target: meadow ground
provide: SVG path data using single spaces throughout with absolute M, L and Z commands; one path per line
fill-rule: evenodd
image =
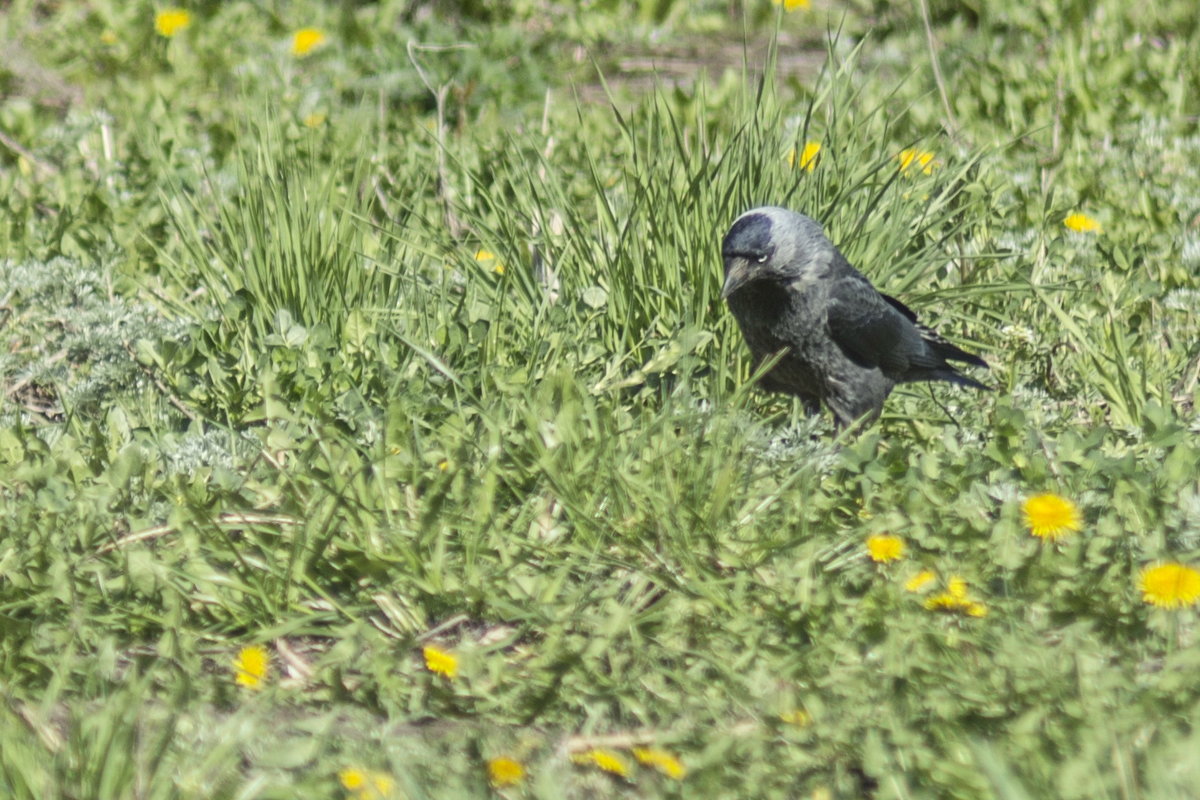
M 1199 784 L 1200 416 L 1200 23 L 1193 1 L 1035 0 L 1029 3 L 729 0 L 195 3 L 176 9 L 103 0 L 13 1 L 0 10 L 0 322 L 4 336 L 0 452 L 0 794 L 10 798 L 587 797 L 938 798 L 1195 798 Z M 788 400 L 751 390 L 747 352 L 720 297 L 719 236 L 742 209 L 767 202 L 807 210 L 874 282 L 991 364 L 989 394 L 922 385 L 895 392 L 880 423 L 842 441 Z

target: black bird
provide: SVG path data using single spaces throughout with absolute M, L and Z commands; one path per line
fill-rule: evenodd
M 953 345 L 917 322 L 917 315 L 901 302 L 876 290 L 867 279 L 851 265 L 824 234 L 820 225 L 805 215 L 778 207 L 759 207 L 746 212 L 735 221 L 722 242 L 725 281 L 722 292 L 750 348 L 755 365 L 782 352 L 781 358 L 761 379 L 762 388 L 798 396 L 810 414 L 818 413 L 822 402 L 832 410 L 838 427 L 844 428 L 860 418 L 875 419 L 895 384 L 919 381 L 942 380 L 987 391 L 986 385 L 959 373 L 949 360 L 987 368 L 986 361 Z

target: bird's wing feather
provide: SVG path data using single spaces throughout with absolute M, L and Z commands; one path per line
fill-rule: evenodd
M 880 296 L 891 306 L 898 311 L 910 321 L 917 324 L 917 314 L 913 311 L 905 304 L 892 296 L 880 293 Z
M 909 316 L 913 313 L 901 305 L 908 314 L 904 314 L 891 302 L 873 288 L 864 276 L 856 272 L 840 276 L 832 281 L 829 286 L 828 323 L 831 338 L 854 360 L 868 367 L 878 367 L 886 373 L 907 371 L 915 359 L 920 359 L 923 354 L 919 334 Z
M 919 332 L 921 337 L 933 350 L 940 357 L 946 360 L 963 362 L 980 367 L 987 368 L 987 363 L 980 357 L 962 350 L 948 341 L 934 330 L 918 322 L 917 314 L 896 298 L 881 293 L 882 297 L 894 308 L 899 311 L 915 325 Z

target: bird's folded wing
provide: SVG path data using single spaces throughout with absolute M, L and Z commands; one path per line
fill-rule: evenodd
M 918 322 L 917 315 L 902 302 L 888 295 L 881 294 L 885 301 L 901 313 L 915 325 L 920 336 L 934 353 L 940 358 L 949 361 L 957 361 L 988 369 L 988 364 L 980 357 L 962 350 L 948 341 L 934 330 Z
M 930 360 L 914 323 L 891 304 L 860 275 L 847 275 L 834 281 L 830 286 L 827 321 L 831 338 L 847 355 L 863 366 L 878 367 L 886 373 L 905 373 L 913 366 L 935 366 L 923 363 Z

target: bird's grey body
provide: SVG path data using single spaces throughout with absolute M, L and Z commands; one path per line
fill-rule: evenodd
M 811 414 L 823 403 L 831 409 L 842 428 L 862 417 L 875 418 L 895 384 L 915 381 L 944 380 L 983 389 L 984 385 L 959 373 L 948 361 L 958 361 L 986 367 L 984 360 L 963 351 L 916 322 L 916 315 L 899 301 L 878 292 L 863 275 L 850 265 L 814 220 L 785 208 L 765 207 L 750 210 L 737 219 L 721 243 L 726 278 L 723 293 L 757 364 L 782 352 L 778 362 L 761 378 L 764 389 L 796 395 Z

